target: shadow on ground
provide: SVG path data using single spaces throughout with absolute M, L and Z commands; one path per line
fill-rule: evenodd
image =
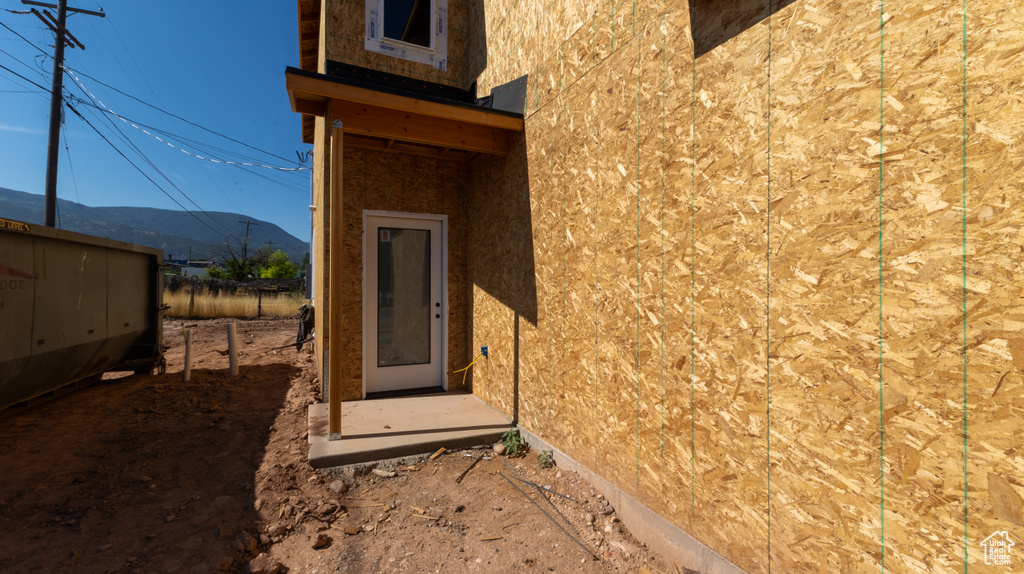
M 275 420 L 284 405 L 291 382 L 302 370 L 290 364 L 243 366 L 238 377 L 230 379 L 223 370 L 192 370 L 192 381 L 183 383 L 181 373 L 152 376 L 135 376 L 103 383 L 23 411 L 6 411 L 0 418 L 0 466 L 4 474 L 0 487 L 0 572 L 210 572 L 243 570 L 259 535 L 253 497 L 254 485 Z

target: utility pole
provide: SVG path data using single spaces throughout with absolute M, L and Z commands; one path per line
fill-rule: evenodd
M 249 238 L 250 232 L 250 226 L 259 226 L 259 223 L 253 223 L 251 218 L 244 221 L 238 220 L 239 223 L 246 223 L 246 229 L 245 236 L 243 242 L 243 262 L 247 262 L 247 246 Z
M 75 39 L 75 43 L 69 43 L 68 37 L 75 38 L 66 31 L 66 18 L 68 12 L 104 17 L 105 13 L 67 7 L 67 0 L 59 0 L 58 5 L 54 5 L 30 0 L 22 0 L 23 4 L 57 9 L 55 21 L 49 12 L 44 12 L 51 19 L 42 18 L 36 10 L 32 11 L 54 31 L 56 36 L 50 110 L 45 191 L 45 226 L 55 227 L 56 199 L 56 190 L 58 166 L 62 95 L 64 50 L 66 41 L 74 48 L 76 43 L 84 50 L 84 46 Z

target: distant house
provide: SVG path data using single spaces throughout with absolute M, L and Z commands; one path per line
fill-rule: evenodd
M 1024 451 L 1017 446 L 1024 431 L 1024 178 L 1024 20 L 1005 3 L 838 2 L 834 1 L 514 2 L 438 0 L 400 4 L 394 0 L 299 0 L 299 65 L 284 74 L 293 110 L 301 114 L 303 139 L 315 145 L 313 274 L 318 358 L 335 433 L 342 403 L 380 391 L 428 387 L 458 390 L 462 378 L 450 376 L 489 346 L 489 358 L 472 367 L 472 394 L 515 419 L 522 430 L 600 475 L 656 531 L 673 540 L 694 569 L 710 564 L 756 572 L 889 572 L 960 571 L 968 548 L 975 562 L 982 535 L 996 531 L 1023 539 L 1019 508 Z
M 168 258 L 164 262 L 165 269 L 173 271 L 185 277 L 205 277 L 209 268 L 216 265 L 211 261 L 176 260 Z

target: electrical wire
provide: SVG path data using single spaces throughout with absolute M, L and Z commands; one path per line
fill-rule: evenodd
M 65 70 L 72 71 L 118 93 L 146 106 L 205 131 L 251 149 L 296 165 L 304 165 L 298 162 L 251 145 L 211 129 L 149 103 L 137 97 L 127 93 L 79 70 L 65 66 Z
M 69 170 L 71 173 L 72 180 L 77 202 L 80 217 L 84 220 L 87 219 L 81 209 L 81 200 L 74 171 L 68 143 L 67 133 L 64 125 L 62 123 L 61 129 L 64 133 L 64 141 Z
M 11 69 L 1 64 L 0 63 L 0 68 L 6 70 L 12 74 L 25 81 L 47 92 L 50 92 L 50 89 L 46 88 L 30 79 Z
M 0 21 L 0 25 L 10 31 L 37 50 L 44 54 L 48 53 L 37 45 L 26 38 L 16 31 Z M 17 14 L 18 12 L 11 12 Z
M 165 190 L 119 149 L 99 130 L 80 113 L 75 108 L 71 103 L 66 102 L 69 109 L 91 128 L 95 132 L 122 157 L 166 196 L 183 210 L 194 218 L 200 223 L 227 240 L 231 238 L 217 230 L 201 219 L 194 213 L 188 209 L 169 193 Z
M 286 172 L 301 171 L 309 170 L 308 167 L 289 168 L 246 162 L 235 162 L 202 156 L 179 147 L 141 127 L 135 123 L 115 112 L 107 106 L 86 88 L 79 78 L 69 69 L 65 67 L 65 70 L 72 79 L 102 110 L 119 119 L 123 122 L 132 127 L 170 147 L 195 158 L 216 163 L 248 167 L 264 168 Z
M 77 103 L 101 111 L 106 114 L 113 115 L 129 122 L 161 134 L 166 138 L 175 140 L 202 150 L 206 153 L 214 151 L 248 159 L 243 155 L 189 138 L 139 122 L 130 118 L 126 118 L 107 109 L 99 106 L 89 101 L 74 97 Z M 242 162 L 219 161 L 219 163 L 233 165 L 255 176 L 260 177 L 270 182 L 287 188 L 298 193 L 306 194 L 308 190 L 288 182 L 267 176 L 262 170 L 248 167 Z M 308 181 L 307 177 L 294 171 L 278 172 L 284 175 L 293 175 Z
M 121 130 L 109 117 L 102 116 L 120 136 L 123 142 L 130 147 L 155 171 L 168 182 L 168 184 L 178 192 L 201 212 L 205 214 L 212 222 L 220 226 L 230 234 L 231 230 L 214 218 L 185 192 L 179 187 L 133 142 Z M 79 84 L 79 88 L 83 89 L 88 96 L 95 98 L 84 87 Z M 102 105 L 102 103 L 95 99 L 94 104 L 98 105 Z M 72 79 L 77 81 L 72 74 Z
M 454 371 L 453 370 L 453 374 L 460 372 L 464 372 L 464 376 L 462 384 L 465 386 L 466 377 L 469 371 L 477 361 L 480 358 L 484 356 L 482 352 L 465 368 Z
M 17 62 L 30 69 L 34 72 L 39 74 L 46 80 L 46 75 L 41 71 L 22 61 L 12 54 L 4 50 L 0 49 L 0 53 L 2 53 L 6 55 Z
M 203 208 L 179 187 L 116 125 L 112 120 L 105 116 L 99 116 L 106 121 L 118 135 L 123 143 L 135 151 L 144 162 L 145 162 L 187 200 L 199 211 L 207 215 L 213 223 L 217 224 L 230 233 L 231 230 L 208 214 Z

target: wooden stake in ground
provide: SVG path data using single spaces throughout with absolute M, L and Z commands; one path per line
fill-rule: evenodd
M 237 376 L 238 372 L 237 347 L 236 344 L 236 327 L 235 323 L 228 323 L 227 326 L 229 365 L 229 375 L 233 377 Z
M 191 360 L 191 329 L 184 326 L 182 326 L 185 347 L 183 376 L 186 383 L 190 380 L 191 368 L 190 362 Z

